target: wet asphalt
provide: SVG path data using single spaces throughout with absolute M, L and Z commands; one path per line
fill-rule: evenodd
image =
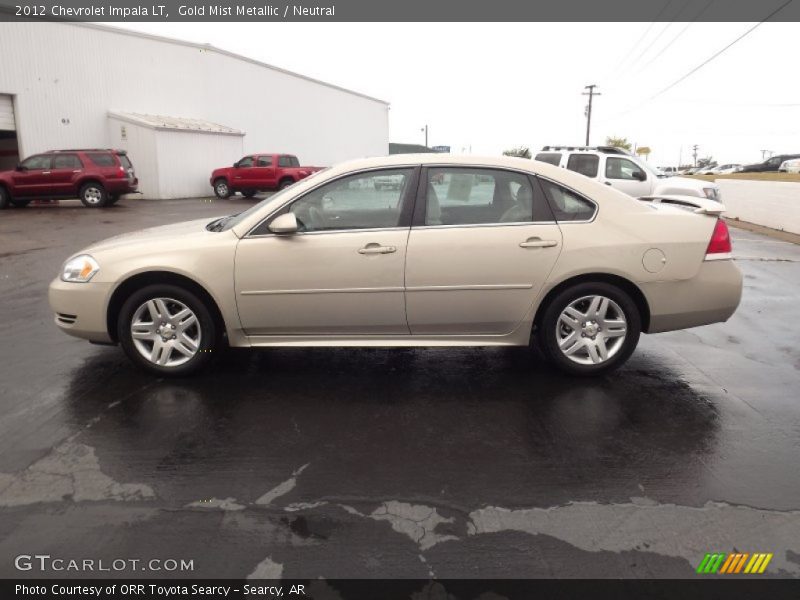
M 691 577 L 706 552 L 774 552 L 764 576 L 799 577 L 800 569 L 800 331 L 796 301 L 800 296 L 800 246 L 740 230 L 733 230 L 735 255 L 746 279 L 742 306 L 728 323 L 644 337 L 632 359 L 615 374 L 589 381 L 553 374 L 530 349 L 303 349 L 229 352 L 204 373 L 190 380 L 160 380 L 134 369 L 118 348 L 93 346 L 58 332 L 47 305 L 46 288 L 67 256 L 96 240 L 142 227 L 239 211 L 253 201 L 124 201 L 111 209 L 89 210 L 74 203 L 0 211 L 0 500 L 0 577 L 387 577 Z M 192 560 L 193 571 L 151 571 L 128 567 L 118 572 L 16 570 L 14 560 L 20 554 L 45 554 L 60 558 Z

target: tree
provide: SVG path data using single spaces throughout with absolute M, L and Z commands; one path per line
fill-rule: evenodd
M 646 146 L 642 146 L 638 148 L 637 147 L 636 154 L 640 156 L 644 156 L 647 161 L 651 152 L 651 148 Z
M 519 146 L 503 151 L 503 156 L 510 156 L 531 159 L 532 155 L 529 147 L 523 146 Z
M 701 168 L 709 167 L 713 167 L 717 166 L 717 162 L 710 156 L 698 159 L 697 162 L 697 166 Z
M 606 138 L 606 145 L 622 149 L 628 152 L 630 152 L 632 145 L 627 139 L 628 138 L 623 138 L 610 136 Z

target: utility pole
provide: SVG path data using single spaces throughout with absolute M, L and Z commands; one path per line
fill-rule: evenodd
M 425 136 L 425 146 L 427 149 L 428 145 L 428 126 L 427 124 L 422 128 L 419 130 L 422 132 L 424 132 Z
M 763 149 L 759 151 L 762 153 L 762 161 L 766 160 L 768 153 L 771 157 L 772 152 L 771 150 L 767 150 Z
M 597 95 L 601 95 L 602 94 L 593 90 L 598 86 L 595 84 L 585 86 L 585 90 L 586 89 L 590 90 L 588 92 L 584 92 L 581 94 L 589 96 L 588 105 L 586 113 L 587 118 L 586 139 L 585 145 L 588 147 L 590 143 L 590 133 L 592 110 L 592 103 L 593 97 Z
M 692 154 L 694 161 L 694 167 L 698 166 L 697 165 L 697 159 L 699 146 L 696 144 L 692 146 L 693 154 Z

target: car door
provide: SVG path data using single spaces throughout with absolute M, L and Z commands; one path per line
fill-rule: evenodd
M 254 178 L 257 182 L 257 189 L 261 190 L 272 189 L 277 186 L 276 177 L 276 166 L 273 162 L 273 155 L 259 155 L 255 157 L 255 163 L 253 168 Z
M 51 185 L 54 195 L 59 195 L 63 196 L 75 194 L 77 190 L 75 190 L 74 181 L 84 167 L 76 154 L 59 154 L 54 155 L 52 160 L 51 179 Z
M 50 155 L 34 155 L 23 161 L 18 169 L 14 171 L 12 178 L 14 186 L 14 195 L 20 197 L 29 197 L 46 196 L 53 193 L 50 189 L 51 179 L 50 181 L 52 159 Z
M 255 160 L 255 156 L 245 156 L 237 162 L 232 173 L 232 183 L 234 188 L 238 190 L 247 189 L 257 189 L 254 179 L 257 173 L 254 168 Z
M 293 200 L 263 222 L 238 243 L 235 262 L 235 287 L 239 314 L 244 331 L 251 336 L 277 336 L 408 335 L 404 295 L 404 271 L 416 169 L 409 167 L 362 172 L 327 182 Z M 274 218 L 288 212 L 294 213 L 300 229 L 293 234 L 272 234 L 268 226 Z M 399 190 L 375 190 L 374 179 L 385 174 L 402 176 L 404 182 Z
M 619 156 L 605 156 L 604 176 L 601 181 L 634 197 L 649 195 L 655 186 L 654 175 L 646 171 L 630 159 Z
M 512 333 L 525 317 L 553 267 L 561 250 L 561 233 L 537 181 L 524 173 L 499 169 L 452 166 L 423 168 L 421 190 L 415 211 L 406 260 L 406 300 L 409 328 L 413 335 L 500 335 Z

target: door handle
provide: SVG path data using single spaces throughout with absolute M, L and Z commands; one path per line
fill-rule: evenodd
M 51 171 L 44 171 L 43 170 L 42 175 L 47 175 L 51 174 Z
M 555 240 L 543 240 L 537 237 L 533 238 L 530 238 L 524 242 L 520 242 L 519 246 L 523 248 L 537 248 L 550 247 L 557 246 L 558 242 Z
M 383 246 L 376 243 L 370 243 L 363 247 L 358 250 L 358 254 L 385 254 L 392 253 L 396 252 L 397 248 L 393 246 Z
M 609 182 L 607 181 L 603 182 L 605 183 L 605 185 L 611 186 L 613 185 Z

